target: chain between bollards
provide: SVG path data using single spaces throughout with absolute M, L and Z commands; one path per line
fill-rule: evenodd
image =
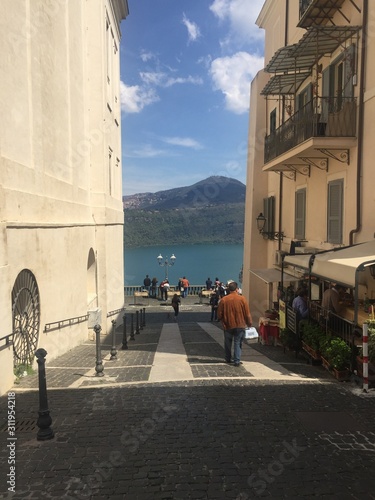
M 131 327 L 130 336 L 130 340 L 135 340 L 134 333 L 134 315 L 135 314 L 131 313 Z
M 126 316 L 124 313 L 123 318 L 123 331 L 122 346 L 122 350 L 127 350 L 128 348 L 127 338 L 126 327 Z
M 111 361 L 116 360 L 117 360 L 116 338 L 116 320 L 112 320 L 112 347 L 110 352 L 111 356 L 110 359 Z
M 94 326 L 94 330 L 96 335 L 96 367 L 95 365 L 96 376 L 100 376 L 98 377 L 104 376 L 103 372 L 104 368 L 101 357 L 100 338 L 101 326 L 97 324 L 97 325 Z
M 37 440 L 48 440 L 54 438 L 54 432 L 51 427 L 52 419 L 48 408 L 47 391 L 46 381 L 45 364 L 45 357 L 47 353 L 43 348 L 39 348 L 35 353 L 37 359 L 38 367 L 39 395 L 39 417 L 37 423 L 39 430 L 37 434 Z

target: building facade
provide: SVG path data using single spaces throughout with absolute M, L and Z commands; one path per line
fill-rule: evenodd
M 1 115 L 0 188 L 1 209 L 0 228 L 0 322 L 1 326 L 0 359 L 2 370 L 0 394 L 14 384 L 13 364 L 33 364 L 35 350 L 41 346 L 48 352 L 47 362 L 88 338 L 90 323 L 100 323 L 103 334 L 109 330 L 116 311 L 124 307 L 123 230 L 120 98 L 120 23 L 128 14 L 127 0 L 93 0 L 89 2 L 73 2 L 66 0 L 7 1 L 2 5 L 1 52 L 2 82 L 0 88 Z
M 257 20 L 258 26 L 265 30 L 265 67 L 252 82 L 251 91 L 247 184 L 243 285 L 244 293 L 253 305 L 253 311 L 260 316 L 277 298 L 277 284 L 280 279 L 279 271 L 284 254 L 302 254 L 337 249 L 375 240 L 373 217 L 375 202 L 372 184 L 373 179 L 375 91 L 375 72 L 373 68 L 375 4 L 367 0 L 266 0 Z M 368 268 L 362 280 L 367 296 L 375 300 L 375 282 Z

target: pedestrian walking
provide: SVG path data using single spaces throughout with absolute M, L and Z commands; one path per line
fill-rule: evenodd
M 234 341 L 234 352 L 233 361 L 235 367 L 239 367 L 241 362 L 241 355 L 242 343 L 245 332 L 245 327 L 252 327 L 252 319 L 249 306 L 246 298 L 238 294 L 238 286 L 236 282 L 231 282 L 228 286 L 228 292 L 230 293 L 221 299 L 218 306 L 218 317 L 221 321 L 224 329 L 225 355 L 225 361 L 230 364 L 231 362 L 232 345 Z
M 172 299 L 171 304 L 174 310 L 174 318 L 176 322 L 179 313 L 180 297 L 175 293 Z
M 216 321 L 218 321 L 217 312 L 219 300 L 219 297 L 217 293 L 215 292 L 213 292 L 210 297 L 210 301 L 209 301 L 211 308 L 211 322 L 215 320 Z

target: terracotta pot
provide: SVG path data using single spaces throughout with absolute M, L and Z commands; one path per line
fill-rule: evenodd
M 309 354 L 313 359 L 318 360 L 319 360 L 320 362 L 321 358 L 320 352 L 315 350 L 302 341 L 302 346 L 303 350 Z

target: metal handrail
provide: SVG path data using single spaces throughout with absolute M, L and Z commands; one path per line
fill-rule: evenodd
M 9 345 L 12 344 L 13 340 L 14 339 L 10 340 L 10 338 L 14 336 L 17 332 L 12 332 L 12 333 L 0 338 L 0 342 L 4 340 L 6 341 L 5 344 L 5 345 Z
M 45 332 L 49 331 L 63 328 L 67 326 L 70 326 L 74 324 L 78 324 L 80 323 L 88 320 L 89 316 L 88 314 L 76 317 L 58 321 L 45 324 L 44 331 Z

